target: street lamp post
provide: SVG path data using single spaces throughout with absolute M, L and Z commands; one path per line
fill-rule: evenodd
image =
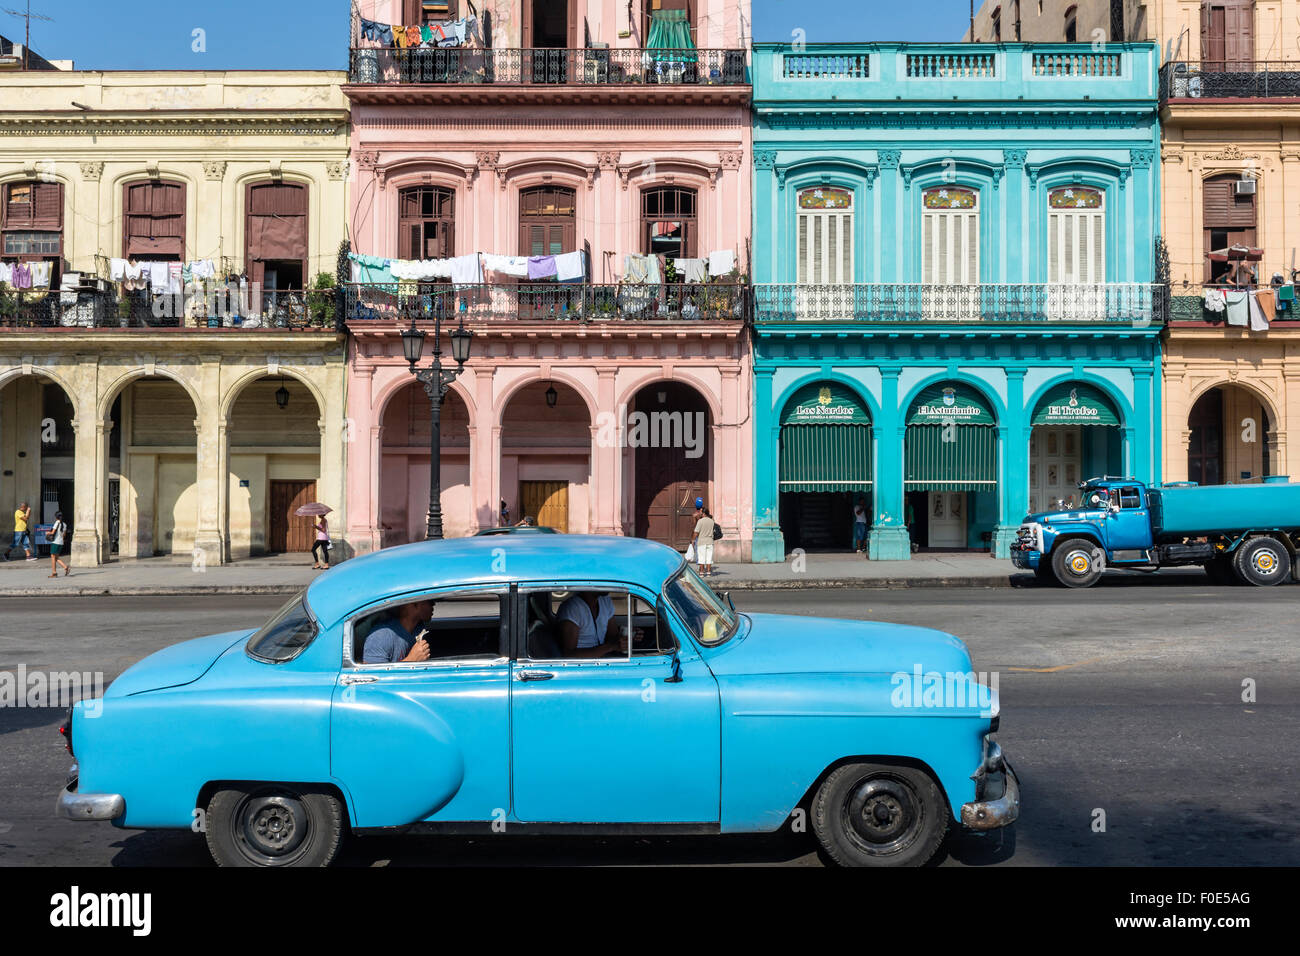
M 469 356 L 472 333 L 464 328 L 463 321 L 450 335 L 452 342 L 452 354 L 457 366 L 444 371 L 441 361 L 441 323 L 443 315 L 442 296 L 436 298 L 433 358 L 432 366 L 426 369 L 417 369 L 415 365 L 420 361 L 426 333 L 415 326 L 415 312 L 410 313 L 411 325 L 401 332 L 404 356 L 408 362 L 410 371 L 423 386 L 431 401 L 430 492 L 426 539 L 439 539 L 443 537 L 440 497 L 440 418 L 443 399 L 451 383 L 461 372 Z

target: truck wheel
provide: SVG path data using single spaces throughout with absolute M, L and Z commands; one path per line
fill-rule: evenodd
M 328 865 L 338 852 L 346 830 L 346 813 L 340 801 L 328 792 L 315 789 L 300 789 L 291 785 L 276 784 L 218 791 L 209 801 L 205 836 L 211 855 L 219 866 L 241 867 L 268 866 L 322 867 Z
M 1063 585 L 1070 588 L 1083 588 L 1092 586 L 1100 578 L 1103 568 L 1099 546 L 1085 539 L 1075 538 L 1058 543 L 1052 553 L 1052 566 L 1055 577 Z
M 1240 579 L 1246 583 L 1258 586 L 1272 586 L 1287 580 L 1291 572 L 1291 559 L 1286 547 L 1278 540 L 1269 536 L 1262 536 L 1247 540 L 1238 550 L 1235 557 L 1235 568 Z
M 821 785 L 811 807 L 814 833 L 831 859 L 840 866 L 890 867 L 923 865 L 933 857 L 947 832 L 949 814 L 944 796 L 935 782 L 926 772 L 908 767 L 861 763 L 845 765 L 833 771 Z

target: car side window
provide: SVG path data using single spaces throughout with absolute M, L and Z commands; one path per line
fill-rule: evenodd
M 1135 487 L 1123 487 L 1120 491 L 1120 505 L 1123 510 L 1129 510 L 1141 508 L 1141 497 L 1139 489 Z
M 493 660 L 503 656 L 506 594 L 469 592 L 412 597 L 359 616 L 352 621 L 352 661 L 359 665 L 391 664 L 404 661 Z M 412 652 L 421 641 L 428 649 L 427 657 L 420 651 Z
M 524 608 L 526 655 L 530 660 L 595 659 L 612 660 L 671 654 L 677 647 L 675 639 L 652 605 L 641 598 L 624 591 L 576 591 L 521 591 Z M 626 634 L 631 634 L 630 647 L 622 643 Z

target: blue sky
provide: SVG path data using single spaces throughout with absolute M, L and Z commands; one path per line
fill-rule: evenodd
M 346 67 L 349 5 L 346 0 L 213 0 L 202 4 L 178 0 L 137 0 L 128 4 L 115 0 L 32 0 L 32 11 L 53 18 L 54 23 L 32 21 L 32 49 L 51 59 L 73 59 L 79 69 L 289 69 Z M 959 40 L 969 19 L 969 0 L 753 0 L 753 32 L 757 40 L 790 40 L 793 29 L 804 29 L 807 41 L 864 40 Z M 0 12 L 0 34 L 22 42 L 23 20 Z M 27 0 L 3 0 L 0 8 L 23 9 Z M 194 30 L 203 30 L 204 51 L 195 51 Z

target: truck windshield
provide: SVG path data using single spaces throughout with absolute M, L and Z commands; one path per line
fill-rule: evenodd
M 1087 486 L 1082 490 L 1081 495 L 1082 507 L 1089 510 L 1104 509 L 1107 507 L 1109 495 L 1107 489 L 1094 486 Z

